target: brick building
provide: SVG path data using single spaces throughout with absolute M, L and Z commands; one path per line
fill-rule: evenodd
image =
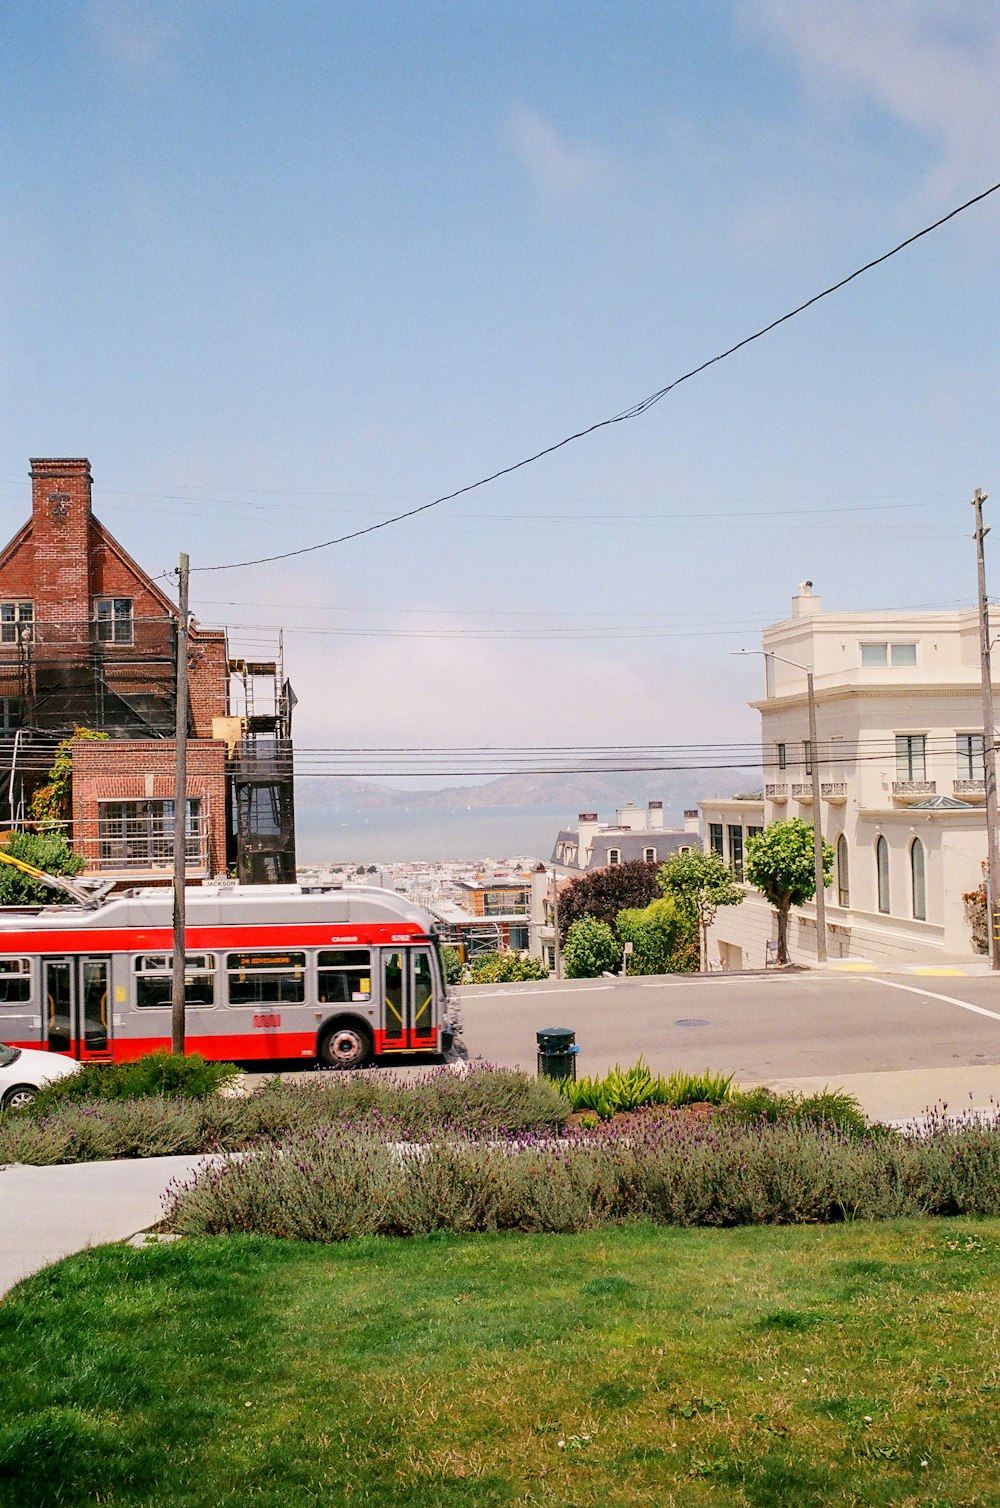
M 0 553 L 0 826 L 22 826 L 33 789 L 43 780 L 57 742 L 80 727 L 107 734 L 107 741 L 74 739 L 72 840 L 91 873 L 122 880 L 168 878 L 173 863 L 177 607 L 92 514 L 90 465 L 86 459 L 44 459 L 31 461 L 32 514 Z M 189 733 L 187 795 L 187 857 L 191 878 L 223 874 L 234 866 L 243 880 L 294 879 L 294 836 L 289 718 L 293 697 L 276 664 L 229 660 L 225 631 L 191 625 L 189 639 Z M 244 688 L 269 678 L 275 692 L 266 706 L 245 695 L 240 715 L 233 717 L 233 675 Z

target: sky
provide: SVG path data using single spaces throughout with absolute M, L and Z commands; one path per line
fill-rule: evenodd
M 971 605 L 976 592 L 970 499 L 976 486 L 1000 495 L 997 410 L 999 193 L 760 341 L 682 385 L 641 417 L 602 429 L 514 475 L 361 539 L 266 566 L 211 568 L 314 544 L 435 499 L 627 408 L 1000 179 L 1000 13 L 976 2 L 924 0 L 573 0 L 412 0 L 6 0 L 0 35 L 0 507 L 12 534 L 30 509 L 29 456 L 89 456 L 96 514 L 146 567 L 159 573 L 190 553 L 194 612 L 250 648 L 282 626 L 300 748 L 718 743 L 754 738 L 760 664 L 732 655 L 783 616 L 803 578 L 836 610 Z

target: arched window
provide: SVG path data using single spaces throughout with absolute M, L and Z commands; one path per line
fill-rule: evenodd
M 888 846 L 884 836 L 880 835 L 877 840 L 875 852 L 876 856 L 878 907 L 879 913 L 890 914 L 889 864 L 889 855 Z
M 912 914 L 914 919 L 926 920 L 925 856 L 923 844 L 919 838 L 914 838 L 910 848 L 911 887 L 912 901 Z
M 838 901 L 839 906 L 846 908 L 850 906 L 849 873 L 849 863 L 846 836 L 842 833 L 837 840 L 836 849 L 836 858 Z

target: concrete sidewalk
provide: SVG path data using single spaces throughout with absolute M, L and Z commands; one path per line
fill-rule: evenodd
M 173 1180 L 185 1177 L 209 1160 L 204 1157 L 171 1156 L 155 1158 L 38 1167 L 19 1164 L 0 1166 L 0 1294 L 5 1292 L 22 1278 L 70 1254 L 92 1246 L 123 1240 L 158 1223 L 163 1217 L 162 1195 Z
M 1000 1116 L 1000 1064 L 958 1066 L 826 1075 L 766 1080 L 769 1087 L 779 1090 L 794 1090 L 807 1094 L 829 1089 L 842 1089 L 856 1097 L 869 1119 L 897 1123 L 918 1121 L 928 1109 L 945 1107 L 949 1119 L 971 1109 L 983 1115 Z

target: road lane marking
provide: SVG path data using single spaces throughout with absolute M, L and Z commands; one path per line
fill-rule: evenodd
M 615 985 L 592 985 L 569 990 L 553 987 L 536 990 L 527 990 L 519 989 L 499 990 L 481 993 L 477 990 L 475 994 L 462 996 L 463 1003 L 478 999 L 491 998 L 502 996 L 516 995 L 526 999 L 550 993 L 559 993 L 567 997 L 581 993 L 600 991 L 609 991 L 614 989 Z
M 971 1012 L 1000 1021 L 1000 1013 L 995 1012 L 951 996 L 903 984 L 870 974 L 867 978 L 886 987 L 900 990 L 954 1005 Z

